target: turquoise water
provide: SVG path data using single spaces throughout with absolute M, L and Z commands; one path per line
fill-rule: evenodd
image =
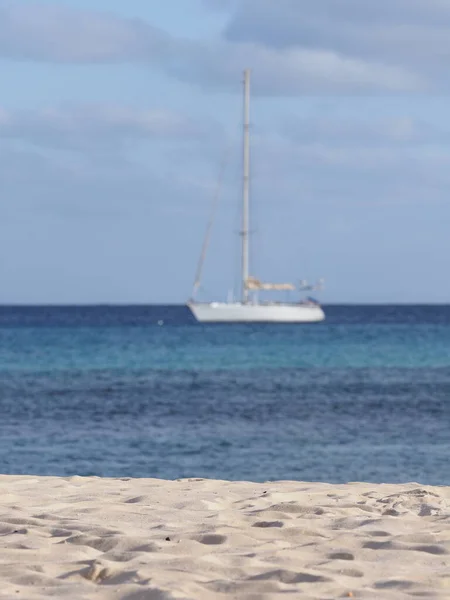
M 450 484 L 449 452 L 450 448 L 450 307 L 326 307 L 327 322 L 308 326 L 271 325 L 202 326 L 195 323 L 184 307 L 136 307 L 0 308 L 0 471 L 7 473 L 66 474 L 161 477 L 172 478 L 190 476 L 258 480 L 273 479 L 407 481 Z
M 120 327 L 77 327 L 39 328 L 27 327 L 5 329 L 1 333 L 0 368 L 4 371 L 29 370 L 55 370 L 76 368 L 86 370 L 116 368 L 133 369 L 158 368 L 172 370 L 194 369 L 204 371 L 218 369 L 303 368 L 380 368 L 401 367 L 408 368 L 445 367 L 450 365 L 450 327 L 424 324 L 406 325 L 319 325 L 307 327 L 263 326 L 252 328 L 244 326 L 196 327 L 189 325 L 174 326 Z

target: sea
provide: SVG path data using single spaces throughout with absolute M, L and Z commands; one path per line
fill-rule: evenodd
M 327 318 L 324 323 L 307 325 L 200 325 L 183 306 L 0 307 L 0 473 L 69 476 L 143 477 L 173 479 L 190 477 L 259 481 L 269 480 L 403 482 L 450 485 L 450 306 L 335 306 L 325 306 Z

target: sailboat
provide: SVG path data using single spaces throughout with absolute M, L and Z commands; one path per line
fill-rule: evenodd
M 195 298 L 200 285 L 201 273 L 206 251 L 210 228 L 208 228 L 203 248 L 191 298 L 187 305 L 198 322 L 213 323 L 310 323 L 323 321 L 325 317 L 324 312 L 318 301 L 310 297 L 296 302 L 260 302 L 257 294 L 262 291 L 289 291 L 298 290 L 303 291 L 321 288 L 321 281 L 316 285 L 309 285 L 305 282 L 301 282 L 299 286 L 289 283 L 266 283 L 251 275 L 249 269 L 249 191 L 250 169 L 250 69 L 245 69 L 244 74 L 244 115 L 243 148 L 243 184 L 242 207 L 242 232 L 241 265 L 242 293 L 240 301 L 216 302 L 197 302 Z

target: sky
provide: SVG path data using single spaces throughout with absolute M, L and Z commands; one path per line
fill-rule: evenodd
M 446 0 L 276 0 L 126 0 L 0 0 L 0 303 L 184 303 L 189 296 L 222 165 L 226 166 L 199 299 L 224 299 L 239 282 L 242 116 L 242 70 L 251 68 L 251 274 L 265 281 L 325 280 L 325 290 L 318 296 L 326 303 L 450 302 L 450 278 L 445 276 L 450 252 L 450 69 L 450 2 Z

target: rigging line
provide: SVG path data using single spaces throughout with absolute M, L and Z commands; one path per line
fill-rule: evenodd
M 197 268 L 191 299 L 193 301 L 200 286 L 203 267 L 210 239 L 212 229 L 215 218 L 222 189 L 226 167 L 228 163 L 230 151 L 229 146 L 225 151 L 221 162 L 217 184 L 213 198 L 213 200 L 210 217 L 208 222 L 204 240 Z

